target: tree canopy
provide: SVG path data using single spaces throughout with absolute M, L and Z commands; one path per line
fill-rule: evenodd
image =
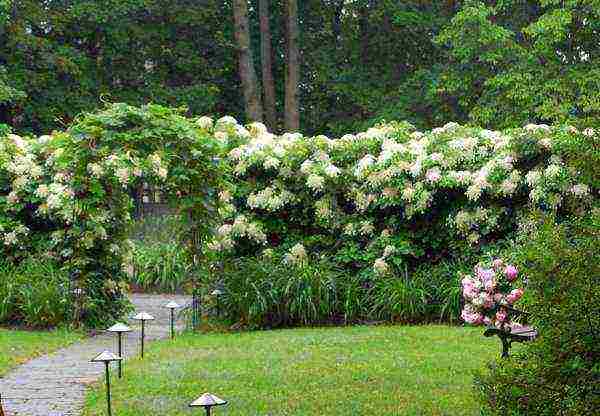
M 0 120 L 19 131 L 44 132 L 65 127 L 79 112 L 95 110 L 105 102 L 150 103 L 188 107 L 189 114 L 231 114 L 247 122 L 239 70 L 239 47 L 235 36 L 234 5 L 247 5 L 249 50 L 259 94 L 264 90 L 265 113 L 275 107 L 275 131 L 284 130 L 286 91 L 295 91 L 288 78 L 298 70 L 299 78 L 290 80 L 296 87 L 301 132 L 340 134 L 365 128 L 380 120 L 405 119 L 424 129 L 451 121 L 468 122 L 493 129 L 520 126 L 528 122 L 546 123 L 566 121 L 588 125 L 597 122 L 600 102 L 597 96 L 600 47 L 600 2 L 596 0 L 545 0 L 457 1 L 409 0 L 401 2 L 386 0 L 305 0 L 290 9 L 291 0 L 258 1 L 176 0 L 1 0 L 0 5 Z M 297 13 L 297 33 L 290 44 L 288 11 Z M 298 47 L 298 57 L 289 62 L 290 45 Z M 272 89 L 268 68 L 272 73 Z

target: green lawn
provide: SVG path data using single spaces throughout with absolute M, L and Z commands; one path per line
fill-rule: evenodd
M 73 342 L 82 338 L 82 334 L 61 329 L 52 331 L 36 331 L 12 330 L 0 328 L 0 376 L 4 375 L 12 368 L 34 357 L 45 354 L 68 345 Z
M 214 414 L 240 415 L 475 415 L 479 412 L 472 391 L 472 373 L 497 356 L 499 351 L 499 341 L 482 337 L 482 329 L 439 326 L 403 326 L 381 327 L 356 326 L 343 328 L 296 329 L 229 334 L 182 335 L 174 341 L 152 343 L 144 360 L 136 359 L 125 363 L 125 377 L 121 380 L 113 379 L 113 408 L 119 416 L 162 414 L 171 416 L 190 414 L 187 404 L 204 392 L 209 391 L 231 402 L 226 408 L 215 410 Z M 87 396 L 85 416 L 103 415 L 105 411 L 105 392 L 103 384 L 99 383 Z

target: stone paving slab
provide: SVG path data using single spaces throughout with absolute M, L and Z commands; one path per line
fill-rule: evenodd
M 104 333 L 74 344 L 50 354 L 36 358 L 18 367 L 0 380 L 0 392 L 3 398 L 2 403 L 7 416 L 79 416 L 82 412 L 86 387 L 101 378 L 104 373 L 104 363 L 90 363 L 91 359 L 104 350 L 116 351 L 116 335 Z M 136 312 L 146 311 L 157 319 L 146 324 L 146 341 L 168 337 L 170 333 L 170 311 L 163 306 L 171 299 L 181 305 L 191 302 L 191 298 L 175 295 L 157 295 L 135 294 L 130 297 Z M 128 323 L 134 331 L 123 335 L 124 357 L 128 357 L 139 353 L 140 333 L 140 322 L 129 319 Z M 178 329 L 182 329 L 184 323 L 178 320 L 176 325 Z

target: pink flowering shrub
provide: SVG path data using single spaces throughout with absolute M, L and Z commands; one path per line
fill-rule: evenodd
M 514 265 L 506 264 L 500 259 L 495 259 L 489 268 L 479 265 L 475 267 L 473 275 L 465 276 L 462 280 L 462 292 L 465 302 L 461 317 L 465 322 L 476 325 L 495 326 L 499 328 L 512 325 L 511 316 L 512 305 L 522 297 L 524 292 L 523 288 L 515 288 L 513 285 L 518 275 L 518 270 Z

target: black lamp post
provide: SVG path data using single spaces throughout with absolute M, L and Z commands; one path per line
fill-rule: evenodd
M 220 298 L 223 294 L 223 291 L 217 288 L 218 289 L 213 290 L 211 293 L 212 296 L 215 296 L 216 302 L 216 312 L 218 318 L 220 315 Z
M 118 323 L 107 329 L 108 332 L 112 332 L 117 334 L 118 338 L 118 348 L 117 354 L 120 358 L 123 356 L 122 351 L 122 337 L 123 333 L 130 332 L 132 331 L 130 327 L 122 323 Z M 118 363 L 118 377 L 122 379 L 122 359 Z
M 180 307 L 180 305 L 173 301 L 169 301 L 165 306 L 166 308 L 170 309 L 170 323 L 171 339 L 174 339 L 175 335 L 174 326 L 174 310 Z
M 141 358 L 145 357 L 144 356 L 144 351 L 145 329 L 145 322 L 148 321 L 156 319 L 151 315 L 145 312 L 141 312 L 139 313 L 133 317 L 133 319 L 141 321 Z
M 112 416 L 111 404 L 110 381 L 109 364 L 113 361 L 119 361 L 123 359 L 108 351 L 104 351 L 90 361 L 93 362 L 101 362 L 105 364 L 106 389 L 107 395 L 107 406 L 108 416 Z
M 205 393 L 188 405 L 191 407 L 200 407 L 204 408 L 206 412 L 206 416 L 210 416 L 211 412 L 211 408 L 217 406 L 226 405 L 227 401 L 220 398 L 210 393 Z

